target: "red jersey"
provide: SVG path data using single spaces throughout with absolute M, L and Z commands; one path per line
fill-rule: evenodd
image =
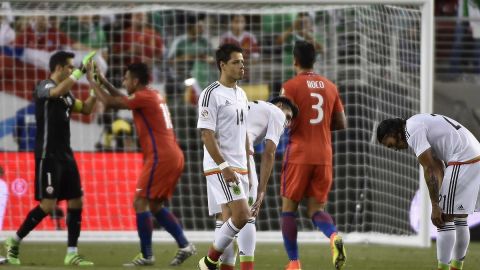
M 224 33 L 220 38 L 220 45 L 225 44 L 235 44 L 243 49 L 243 56 L 246 58 L 252 57 L 254 58 L 258 58 L 260 51 L 257 40 L 254 35 L 249 32 L 243 32 L 240 36 L 236 36 L 230 31 Z
M 146 162 L 151 161 L 165 161 L 171 159 L 177 155 L 184 155 L 177 144 L 167 104 L 161 95 L 155 90 L 146 87 L 125 98 L 128 106 L 132 111 L 135 124 L 143 154 Z
M 332 114 L 343 111 L 343 106 L 341 101 L 335 84 L 326 78 L 312 72 L 304 72 L 287 81 L 283 85 L 283 95 L 291 99 L 299 108 L 299 113 L 292 123 L 291 128 L 289 145 L 285 157 L 285 162 L 301 164 L 321 164 L 325 165 L 332 164 L 331 128 Z

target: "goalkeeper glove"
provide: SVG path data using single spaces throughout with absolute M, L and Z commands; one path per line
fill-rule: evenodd
M 71 79 L 75 81 L 79 80 L 86 72 L 86 66 L 91 59 L 95 56 L 96 52 L 97 51 L 91 51 L 83 58 L 79 69 L 75 69 L 70 76 Z

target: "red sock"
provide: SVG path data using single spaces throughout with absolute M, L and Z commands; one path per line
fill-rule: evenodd
M 234 270 L 234 266 L 229 265 L 225 264 L 221 264 L 220 269 L 221 270 Z
M 212 261 L 217 262 L 222 254 L 224 252 L 220 252 L 216 250 L 212 245 L 209 249 L 208 254 L 208 256 Z
M 254 270 L 254 262 L 252 261 L 246 261 L 244 262 L 240 262 L 240 269 L 243 270 Z

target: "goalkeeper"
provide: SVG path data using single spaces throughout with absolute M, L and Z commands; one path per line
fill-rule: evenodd
M 175 238 L 179 248 L 176 255 L 169 265 L 175 266 L 181 264 L 189 257 L 197 253 L 195 246 L 186 239 L 182 227 L 177 219 L 163 204 L 171 198 L 184 167 L 184 158 L 183 153 L 177 143 L 167 105 L 163 97 L 155 90 L 147 86 L 150 77 L 147 65 L 143 63 L 133 63 L 128 66 L 125 73 L 123 84 L 130 96 L 126 96 L 111 85 L 101 73 L 97 74 L 100 84 L 95 79 L 94 66 L 92 62 L 87 68 L 88 72 L 87 78 L 98 97 L 107 107 L 118 109 L 132 109 L 133 116 L 144 158 L 144 165 L 140 176 L 137 182 L 136 191 L 133 206 L 135 208 L 138 234 L 140 238 L 141 252 L 130 262 L 123 266 L 145 266 L 154 264 L 154 258 L 152 250 L 152 213 L 161 226 Z M 102 87 L 110 93 L 105 92 Z
M 51 74 L 49 78 L 38 83 L 34 91 L 34 97 L 36 105 L 36 122 L 35 161 L 35 199 L 40 203 L 31 210 L 14 236 L 7 238 L 5 243 L 7 263 L 14 265 L 20 265 L 19 252 L 19 246 L 22 239 L 26 236 L 50 213 L 54 211 L 58 200 L 67 200 L 67 217 L 68 239 L 67 253 L 64 261 L 65 265 L 94 266 L 93 262 L 89 261 L 78 255 L 77 245 L 80 234 L 82 217 L 83 193 L 78 170 L 70 144 L 70 118 L 71 112 L 79 112 L 83 114 L 91 114 L 96 101 L 95 96 L 91 95 L 84 101 L 75 98 L 70 90 L 73 86 L 85 73 L 85 65 L 94 57 L 95 52 L 88 53 L 83 59 L 80 69 L 76 69 L 73 65 L 74 53 L 59 51 L 51 56 L 49 63 Z

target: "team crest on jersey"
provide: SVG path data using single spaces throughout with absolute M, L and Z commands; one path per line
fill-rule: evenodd
M 240 187 L 237 185 L 233 185 L 235 186 L 232 186 L 233 193 L 236 195 L 240 195 L 241 193 Z
M 202 118 L 207 119 L 209 115 L 209 114 L 208 110 L 204 109 L 200 112 L 202 113 L 200 114 Z
M 46 192 L 49 194 L 53 194 L 54 190 L 55 189 L 51 186 L 49 186 L 46 188 Z

